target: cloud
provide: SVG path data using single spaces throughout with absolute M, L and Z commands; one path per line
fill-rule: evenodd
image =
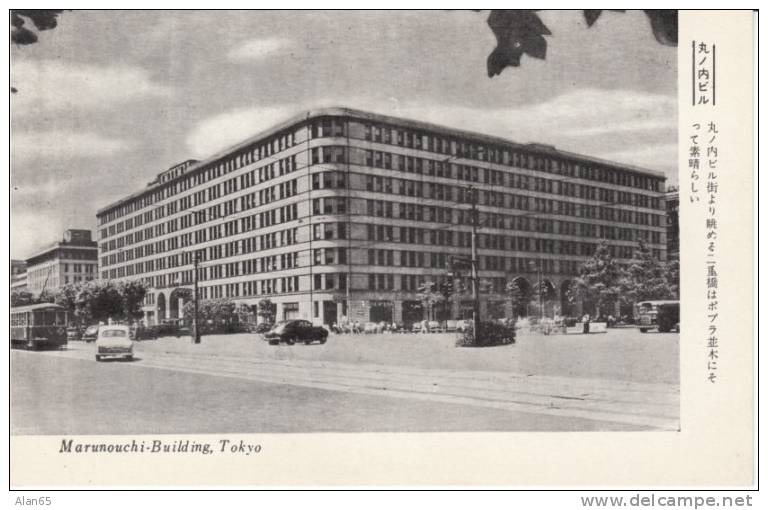
M 624 90 L 581 89 L 559 95 L 542 102 L 529 105 L 478 109 L 466 106 L 416 103 L 406 103 L 394 100 L 368 106 L 381 113 L 406 117 L 498 136 L 522 143 L 536 142 L 554 145 L 560 149 L 591 156 L 614 155 L 623 162 L 648 168 L 669 171 L 677 166 L 676 144 L 677 136 L 677 99 L 672 96 Z M 342 104 L 356 103 L 366 109 L 365 102 L 352 100 Z M 666 150 L 657 151 L 660 146 Z
M 259 107 L 236 110 L 214 116 L 202 121 L 191 131 L 186 140 L 187 145 L 193 157 L 206 158 L 217 152 L 244 140 L 291 117 L 299 111 L 296 106 L 279 105 L 270 107 Z
M 678 145 L 674 143 L 669 143 L 665 144 L 655 144 L 599 154 L 598 156 L 602 158 L 614 161 L 634 164 L 642 167 L 659 168 L 667 168 L 676 166 L 678 158 Z
M 261 39 L 255 39 L 249 40 L 237 47 L 231 49 L 227 55 L 230 60 L 238 61 L 261 60 L 267 58 L 293 46 L 293 41 L 289 39 L 279 38 L 265 38 Z
M 153 81 L 145 69 L 129 66 L 100 66 L 78 63 L 67 63 L 57 60 L 14 60 L 11 66 L 11 83 L 19 91 L 11 96 L 12 112 L 16 115 L 30 115 L 48 111 L 56 111 L 78 109 L 107 109 L 117 104 L 121 104 L 147 97 L 168 97 L 172 91 L 170 87 Z
M 542 143 L 554 145 L 560 149 L 591 156 L 617 155 L 614 159 L 634 165 L 666 171 L 676 168 L 677 158 L 674 148 L 677 137 L 677 103 L 675 97 L 665 95 L 622 90 L 581 89 L 559 95 L 539 103 L 520 106 L 481 108 L 459 105 L 358 97 L 330 97 L 306 102 L 313 109 L 328 106 L 345 106 L 498 136 L 521 143 Z M 273 106 L 236 110 L 209 118 L 199 123 L 187 138 L 187 146 L 198 157 L 205 157 L 239 142 L 294 115 L 300 111 L 295 105 L 282 104 Z M 665 150 L 654 153 L 661 145 Z
M 99 134 L 86 132 L 82 133 L 77 133 L 61 130 L 63 131 L 30 132 L 12 133 L 11 144 L 11 156 L 14 163 L 19 164 L 37 160 L 61 160 L 110 156 L 127 150 L 131 147 L 130 143 L 124 140 L 110 138 Z
M 24 259 L 32 255 L 37 251 L 62 238 L 65 228 L 75 228 L 71 225 L 66 225 L 66 219 L 61 215 L 51 211 L 44 212 L 36 211 L 18 211 L 14 210 L 10 227 L 10 247 L 11 257 Z

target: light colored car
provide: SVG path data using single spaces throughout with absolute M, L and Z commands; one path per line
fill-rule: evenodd
M 96 361 L 100 361 L 104 358 L 111 357 L 117 357 L 129 360 L 133 359 L 133 342 L 130 337 L 129 326 L 114 325 L 100 326 L 96 340 L 96 353 L 95 357 Z

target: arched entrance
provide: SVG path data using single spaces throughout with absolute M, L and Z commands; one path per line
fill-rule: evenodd
M 164 293 L 160 292 L 157 296 L 156 302 L 157 316 L 157 322 L 162 324 L 162 321 L 166 319 L 166 301 Z
M 185 303 L 191 299 L 191 293 L 189 289 L 183 288 L 177 288 L 170 294 L 169 301 L 169 318 L 174 319 L 184 318 L 183 308 Z
M 533 288 L 529 282 L 525 277 L 519 276 L 510 281 L 514 289 L 509 291 L 509 293 L 512 297 L 513 307 L 513 313 L 515 317 L 527 317 L 529 314 L 529 307 L 533 293 Z
M 573 281 L 567 279 L 560 283 L 560 300 L 561 314 L 566 317 L 573 317 L 577 315 L 577 307 L 575 303 L 571 302 L 570 297 L 570 292 L 573 285 Z
M 543 279 L 541 282 L 541 288 L 539 289 L 537 284 L 536 292 L 534 297 L 536 308 L 541 316 L 550 318 L 554 316 L 554 308 L 557 295 L 555 285 L 548 279 Z M 541 306 L 542 310 L 539 310 L 539 305 Z

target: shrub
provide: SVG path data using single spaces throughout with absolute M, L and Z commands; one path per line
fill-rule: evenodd
M 456 347 L 486 347 L 513 344 L 515 343 L 516 331 L 514 322 L 509 322 L 505 324 L 494 322 L 481 322 L 478 329 L 477 336 L 472 328 L 460 334 L 456 342 Z

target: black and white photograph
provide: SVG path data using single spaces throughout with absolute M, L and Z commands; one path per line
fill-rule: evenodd
M 14 11 L 10 11 L 11 287 L 10 434 L 20 436 L 273 433 L 647 431 L 680 432 L 680 231 L 678 221 L 678 11 L 513 10 L 475 11 Z

